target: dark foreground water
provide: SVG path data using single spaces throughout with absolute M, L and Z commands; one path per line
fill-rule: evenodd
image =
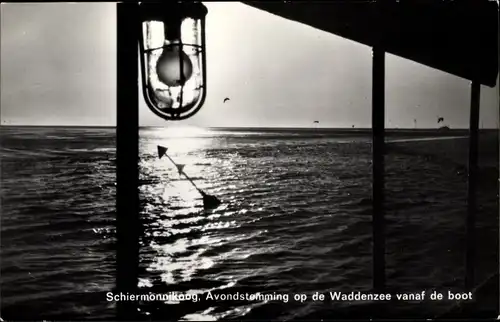
M 371 146 L 369 136 L 342 134 L 318 130 L 296 133 L 286 131 L 173 129 L 142 129 L 141 134 L 141 197 L 145 230 L 141 252 L 141 290 L 166 293 L 173 291 L 199 295 L 199 302 L 138 302 L 140 314 L 147 318 L 197 320 L 210 320 L 234 318 L 271 319 L 333 319 L 338 310 L 364 304 L 325 300 L 296 302 L 292 294 L 337 291 L 370 291 L 372 282 L 371 169 Z M 115 302 L 106 301 L 106 295 L 114 286 L 115 129 L 1 128 L 1 316 L 5 319 L 113 319 Z M 387 284 L 392 292 L 463 291 L 466 196 L 466 173 L 467 141 L 462 138 L 422 141 L 400 135 L 388 139 L 393 141 L 387 159 Z M 477 279 L 481 281 L 498 269 L 498 143 L 496 135 L 481 138 L 480 154 L 481 174 L 479 197 Z M 187 180 L 180 176 L 168 159 L 157 159 L 156 144 L 166 145 L 174 161 L 186 165 L 185 171 L 200 188 L 225 201 L 218 209 L 204 213 L 199 194 Z M 443 312 L 451 303 L 447 301 L 391 302 L 389 316 L 432 316 Z M 207 299 L 206 295 L 258 294 L 289 294 L 289 300 L 221 301 Z

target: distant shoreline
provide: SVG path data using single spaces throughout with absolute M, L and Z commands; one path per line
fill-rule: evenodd
M 349 127 L 345 128 L 335 127 L 268 127 L 257 127 L 259 126 L 251 127 L 205 127 L 189 125 L 184 125 L 187 127 L 196 127 L 208 129 L 219 130 L 267 130 L 271 131 L 276 130 L 333 130 L 358 131 L 371 131 L 371 128 L 353 128 Z M 0 127 L 19 127 L 42 128 L 116 128 L 116 126 L 90 125 L 11 125 L 1 124 Z M 425 131 L 442 131 L 438 128 L 420 128 L 416 129 L 412 128 L 386 128 L 387 130 L 396 131 L 414 131 L 418 132 Z M 445 130 L 448 132 L 469 130 L 466 128 L 455 128 L 453 129 Z M 161 128 L 161 126 L 141 126 L 138 128 Z M 493 130 L 499 130 L 494 128 L 481 129 L 482 130 L 490 131 Z M 183 127 L 181 126 L 175 125 L 172 127 Z
M 0 128 L 51 128 L 116 128 L 116 126 L 109 126 L 79 125 L 8 125 L 2 124 L 1 126 L 0 124 Z
M 310 133 L 321 132 L 326 133 L 331 132 L 331 133 L 362 134 L 372 134 L 372 128 L 283 128 L 268 128 L 264 127 L 258 128 L 235 128 L 219 127 L 217 128 L 208 128 L 210 129 L 223 131 L 225 130 L 237 132 L 241 132 L 245 131 L 250 132 L 264 131 L 269 132 L 291 132 Z M 401 128 L 396 129 L 392 128 L 386 128 L 385 132 L 388 134 L 414 134 L 446 136 L 455 135 L 468 135 L 470 129 L 455 129 L 443 130 L 434 128 L 420 129 L 413 129 L 409 128 L 405 129 Z M 497 129 L 480 129 L 479 131 L 483 133 L 494 133 L 500 131 Z
M 311 133 L 320 132 L 324 133 L 353 134 L 371 134 L 371 128 L 344 128 L 298 127 L 208 127 L 205 129 L 220 131 L 245 132 L 283 132 L 306 133 Z M 469 130 L 467 128 L 442 130 L 443 129 L 431 128 L 412 129 L 410 128 L 386 128 L 386 134 L 410 134 L 446 136 L 455 135 L 468 135 Z M 90 126 L 68 125 L 1 125 L 0 128 L 39 128 L 84 129 L 116 129 L 116 126 Z M 499 131 L 499 129 L 480 129 L 479 132 L 484 133 L 494 133 Z M 141 126 L 140 129 L 157 128 L 161 128 L 158 126 Z

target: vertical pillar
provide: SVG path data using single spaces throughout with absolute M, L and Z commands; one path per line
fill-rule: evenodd
M 385 169 L 384 161 L 385 155 L 385 47 L 385 24 L 384 13 L 386 4 L 384 0 L 377 0 L 374 4 L 374 44 L 372 50 L 372 191 L 373 213 L 372 225 L 373 233 L 373 287 L 375 291 L 380 292 L 384 290 L 385 286 L 385 222 L 384 217 L 385 213 L 384 209 Z
M 138 137 L 138 118 L 138 41 L 139 37 L 138 14 L 138 3 L 117 3 L 117 111 L 116 144 L 116 240 L 117 245 L 116 260 L 116 292 L 133 293 L 137 290 L 138 280 L 139 254 L 139 237 L 140 231 L 138 181 L 139 177 L 138 166 L 139 162 Z M 135 308 L 134 303 L 118 301 L 117 306 L 118 320 L 134 320 Z
M 466 268 L 465 285 L 466 289 L 471 290 L 474 286 L 475 262 L 475 245 L 476 241 L 475 226 L 477 207 L 476 199 L 478 168 L 478 135 L 480 103 L 480 83 L 472 80 L 471 87 L 470 127 L 469 138 L 469 149 L 468 172 L 467 212 L 466 229 Z
M 500 100 L 500 84 L 497 83 L 497 87 L 498 91 L 497 100 Z M 498 136 L 498 130 L 497 132 L 497 139 L 499 143 L 499 164 L 500 162 L 500 140 Z M 497 34 L 500 35 L 500 23 L 497 22 Z M 500 125 L 500 114 L 498 116 L 499 117 L 497 125 L 497 129 Z M 498 66 L 500 66 L 500 55 L 496 55 L 498 56 Z M 498 285 L 498 294 L 500 295 L 500 282 Z M 498 298 L 498 308 L 500 308 L 500 296 Z M 499 208 L 499 228 L 500 226 L 500 206 Z M 499 240 L 498 249 L 500 249 L 500 237 Z M 499 260 L 498 267 L 500 267 L 500 257 L 499 255 Z M 500 319 L 500 313 L 498 317 L 497 319 Z M 500 177 L 499 179 L 499 187 L 500 185 Z M 498 191 L 499 195 L 500 197 L 500 191 Z M 498 9 L 500 13 L 499 7 L 496 8 Z M 499 272 L 499 276 L 500 274 L 500 269 Z M 500 110 L 499 109 L 499 114 L 500 112 Z
M 385 51 L 380 47 L 373 47 L 372 88 L 372 156 L 373 160 L 372 175 L 373 221 L 373 286 L 375 290 L 382 290 L 385 286 L 385 233 L 384 210 L 385 168 L 384 164 L 385 150 Z

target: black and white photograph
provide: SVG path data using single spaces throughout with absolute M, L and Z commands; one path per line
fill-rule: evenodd
M 499 315 L 499 108 L 498 1 L 481 0 L 471 1 L 350 1 L 109 2 L 0 3 L 0 321 L 142 321 L 207 321 L 230 320 L 263 321 L 327 321 L 385 319 L 496 319 Z

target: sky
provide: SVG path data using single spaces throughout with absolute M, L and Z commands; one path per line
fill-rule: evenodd
M 296 22 L 281 18 L 237 2 L 206 2 L 209 11 L 206 24 L 207 56 L 207 97 L 204 105 L 198 114 L 182 122 L 187 125 L 210 127 L 275 127 L 312 127 L 315 120 L 325 127 L 371 127 L 371 48 Z M 7 125 L 75 125 L 114 126 L 116 122 L 116 3 L 44 3 L 32 4 L 2 3 L 0 12 L 1 96 L 1 123 Z M 386 60 L 386 127 L 414 128 L 416 119 L 418 128 L 436 128 L 438 116 L 444 118 L 444 124 L 454 128 L 469 128 L 470 81 L 388 54 Z M 480 126 L 486 128 L 498 128 L 499 113 L 498 84 L 496 88 L 481 86 L 481 109 Z M 165 126 L 170 124 L 154 115 L 144 103 L 140 92 L 140 126 Z M 223 104 L 224 97 L 229 97 L 230 101 Z

